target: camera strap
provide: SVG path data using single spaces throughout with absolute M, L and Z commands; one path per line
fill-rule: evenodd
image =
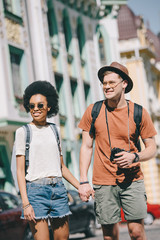
M 108 134 L 109 142 L 110 146 L 110 150 L 112 151 L 111 140 L 110 138 L 109 127 L 107 113 L 107 105 L 105 108 L 106 121 Z M 129 103 L 130 102 L 126 101 L 127 102 L 128 114 L 128 134 L 129 148 L 129 153 L 130 151 L 130 138 L 129 123 Z

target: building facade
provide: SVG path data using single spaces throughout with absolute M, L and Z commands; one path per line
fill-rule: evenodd
M 154 203 L 160 203 L 160 100 L 159 96 L 160 86 L 160 69 L 159 65 L 160 61 L 160 42 L 159 38 L 148 29 L 144 26 L 143 18 L 134 14 L 128 6 L 122 6 L 119 11 L 117 20 L 119 33 L 119 48 L 120 52 L 121 62 L 126 65 L 129 70 L 131 78 L 133 79 L 134 85 L 133 89 L 127 97 L 135 102 L 139 103 L 146 108 L 150 115 L 157 131 L 156 141 L 157 147 L 157 154 L 156 158 L 146 162 L 142 163 L 142 167 L 144 175 L 145 184 L 148 200 L 149 202 Z
M 59 104 L 60 110 L 58 116 L 50 120 L 58 124 L 61 130 L 62 146 L 64 161 L 74 175 L 79 179 L 79 153 L 81 142 L 81 132 L 77 126 L 79 121 L 87 106 L 91 103 L 103 98 L 101 87 L 97 78 L 97 71 L 102 64 L 109 64 L 112 59 L 118 58 L 117 47 L 117 27 L 114 14 L 117 4 L 125 4 L 126 1 L 106 1 L 84 0 L 70 0 L 66 1 L 50 0 L 4 0 L 0 2 L 0 79 L 1 83 L 0 94 L 1 103 L 0 114 L 0 188 L 10 191 L 14 191 L 13 183 L 10 168 L 11 155 L 15 131 L 17 128 L 30 121 L 30 116 L 25 113 L 23 106 L 23 90 L 32 82 L 38 80 L 46 80 L 52 83 L 57 89 L 59 96 Z M 89 179 L 91 180 L 91 169 L 89 172 Z M 112 30 L 108 27 L 112 23 Z M 101 19 L 105 19 L 105 25 L 103 20 Z
M 59 95 L 59 113 L 57 117 L 48 120 L 59 124 L 61 132 L 62 149 L 65 163 L 74 175 L 79 179 L 79 154 L 81 143 L 81 131 L 77 126 L 87 106 L 92 103 L 103 98 L 103 93 L 97 75 L 97 70 L 104 65 L 108 65 L 113 61 L 118 61 L 127 66 L 131 76 L 134 81 L 134 89 L 127 97 L 132 100 L 141 104 L 147 109 L 151 116 L 158 133 L 160 132 L 160 119 L 159 104 L 158 97 L 160 100 L 160 80 L 158 43 L 156 36 L 146 29 L 141 18 L 135 16 L 130 10 L 126 10 L 126 0 L 66 0 L 4 0 L 0 2 L 0 80 L 1 84 L 0 93 L 1 106 L 0 111 L 0 189 L 4 189 L 8 191 L 14 192 L 15 190 L 10 169 L 12 148 L 14 141 L 14 136 L 16 129 L 31 120 L 29 115 L 25 113 L 22 102 L 24 89 L 32 82 L 38 80 L 46 80 L 52 83 L 56 88 Z M 160 183 L 160 140 L 158 135 L 156 139 L 158 150 L 157 158 L 143 164 L 143 169 L 148 197 L 151 202 L 160 202 L 160 193 L 159 189 Z M 91 183 L 92 171 L 90 167 L 88 176 Z M 124 22 L 120 23 L 123 18 L 128 14 Z

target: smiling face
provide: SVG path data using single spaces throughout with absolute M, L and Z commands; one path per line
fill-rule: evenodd
M 48 107 L 48 105 L 46 97 L 40 94 L 35 94 L 37 95 L 33 95 L 30 99 L 29 103 L 30 113 L 33 119 L 32 123 L 33 122 L 36 125 L 45 125 L 46 123 L 47 114 L 50 109 L 50 107 Z
M 113 72 L 111 72 L 104 76 L 103 83 L 103 91 L 106 98 L 107 99 L 109 100 L 110 98 L 111 100 L 114 99 L 119 98 L 122 93 L 124 93 L 125 89 L 127 85 L 127 81 L 123 80 L 119 75 Z

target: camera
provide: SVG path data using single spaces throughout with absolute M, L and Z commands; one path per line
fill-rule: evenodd
M 120 152 L 125 151 L 124 149 L 116 148 L 114 147 L 111 151 L 110 159 L 111 163 L 115 158 L 121 157 L 120 156 L 116 156 L 114 155 Z

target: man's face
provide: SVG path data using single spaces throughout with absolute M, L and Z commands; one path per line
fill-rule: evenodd
M 124 92 L 127 85 L 127 81 L 123 80 L 119 75 L 113 72 L 114 73 L 108 73 L 108 74 L 104 76 L 103 83 L 103 91 L 106 98 L 107 99 L 116 99 L 116 97 L 120 98 L 118 97 Z

